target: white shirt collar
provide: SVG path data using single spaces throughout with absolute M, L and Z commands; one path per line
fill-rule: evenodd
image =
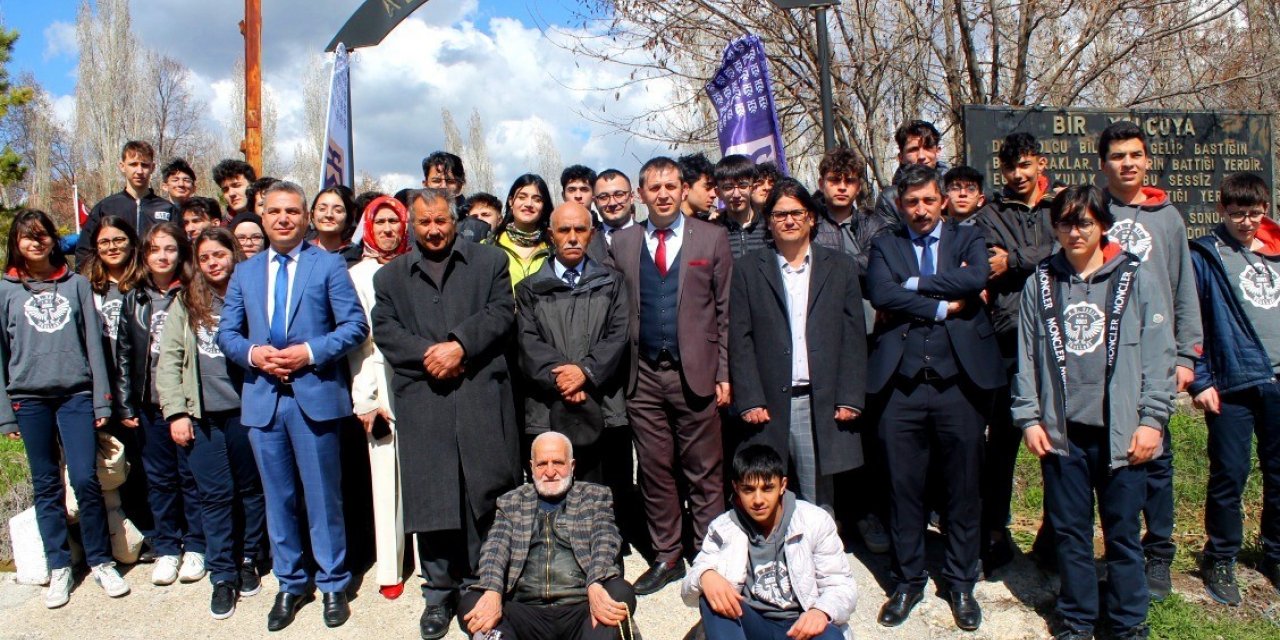
M 666 228 L 671 230 L 673 235 L 678 235 L 681 233 L 685 215 L 681 212 L 678 211 L 674 222 Z M 658 229 L 653 223 L 651 218 L 646 221 L 646 235 L 655 236 Z

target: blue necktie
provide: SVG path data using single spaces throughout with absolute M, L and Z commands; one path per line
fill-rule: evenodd
M 286 318 L 288 302 L 288 263 L 290 259 L 288 255 L 282 254 L 277 254 L 274 259 L 279 263 L 274 288 L 274 300 L 273 311 L 270 326 L 270 341 L 272 346 L 278 349 L 284 349 L 287 345 L 287 337 Z
M 916 244 L 922 247 L 919 269 L 921 277 L 934 275 L 935 270 L 932 246 L 935 239 L 932 235 L 919 237 L 915 241 Z
M 575 288 L 579 275 L 578 271 L 574 269 L 567 269 L 564 274 L 563 278 L 570 288 Z

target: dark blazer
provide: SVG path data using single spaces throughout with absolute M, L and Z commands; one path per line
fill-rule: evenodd
M 989 269 L 985 235 L 978 227 L 958 225 L 950 221 L 939 223 L 945 225 L 937 247 L 937 269 L 935 275 L 920 278 L 918 262 L 906 224 L 872 239 L 867 277 L 868 296 L 875 309 L 886 316 L 873 333 L 874 347 L 869 363 L 867 390 L 874 393 L 883 389 L 899 368 L 908 331 L 913 323 L 933 323 L 939 300 L 965 300 L 965 307 L 958 313 L 948 316 L 943 322 L 963 374 L 981 389 L 993 390 L 1007 383 L 992 325 L 979 295 L 987 284 Z M 918 291 L 909 291 L 902 285 L 910 277 L 919 277 Z
M 858 422 L 837 423 L 833 417 L 837 406 L 844 406 L 863 411 L 866 364 L 866 337 L 861 293 L 855 260 L 841 252 L 812 244 L 806 330 L 813 420 L 821 473 L 830 474 L 861 466 L 863 458 Z M 772 420 L 762 426 L 743 423 L 736 426 L 745 437 L 742 445 L 764 443 L 785 454 L 788 450 L 792 371 L 791 352 L 791 330 L 784 286 L 776 252 L 772 247 L 745 254 L 735 265 L 731 296 L 730 367 L 736 415 L 754 407 L 766 407 Z
M 616 561 L 621 543 L 620 533 L 614 523 L 611 492 L 607 487 L 583 481 L 575 481 L 564 500 L 564 513 L 556 519 L 556 528 L 563 528 L 571 545 L 574 556 L 585 575 L 587 585 L 620 576 Z M 499 497 L 495 519 L 483 544 L 477 572 L 478 581 L 473 588 L 481 591 L 492 590 L 505 595 L 513 590 L 524 568 L 539 509 L 537 493 L 533 484 L 526 484 Z
M 725 230 L 717 225 L 685 216 L 679 260 L 679 297 L 677 313 L 677 336 L 684 382 L 694 394 L 704 397 L 714 395 L 717 382 L 729 382 L 728 351 L 729 296 L 733 260 Z M 638 224 L 615 233 L 610 250 L 613 266 L 623 273 L 630 299 L 630 310 L 634 319 L 630 327 L 631 357 L 627 391 L 628 397 L 635 391 L 638 356 L 640 299 L 639 269 L 646 242 L 647 224 Z

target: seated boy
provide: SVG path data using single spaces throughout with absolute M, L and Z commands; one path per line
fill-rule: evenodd
M 984 191 L 984 179 L 981 173 L 972 167 L 961 165 L 948 170 L 944 176 L 944 184 L 947 192 L 948 202 L 945 213 L 947 218 L 961 224 L 975 224 L 975 215 L 986 203 Z
M 750 445 L 735 454 L 732 465 L 734 495 L 733 508 L 712 521 L 707 536 L 682 585 L 682 597 L 689 606 L 699 606 L 706 640 L 851 640 L 853 636 L 847 620 L 856 607 L 857 589 L 833 519 L 823 509 L 801 500 L 786 490 L 785 466 L 778 453 L 766 445 Z

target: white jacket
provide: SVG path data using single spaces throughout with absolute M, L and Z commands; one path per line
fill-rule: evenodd
M 358 347 L 347 354 L 351 377 L 351 392 L 354 414 L 359 415 L 381 408 L 392 414 L 391 397 L 388 381 L 391 377 L 390 368 L 386 363 L 380 350 L 375 345 L 371 331 L 369 336 Z M 373 277 L 381 266 L 376 259 L 367 258 L 348 269 L 368 322 L 372 327 L 371 312 L 375 302 Z
M 798 499 L 785 535 L 784 552 L 792 588 L 803 610 L 817 608 L 829 615 L 847 640 L 855 637 L 847 622 L 857 605 L 857 587 L 833 519 L 822 508 Z M 701 550 L 683 581 L 681 591 L 682 597 L 689 606 L 697 607 L 702 594 L 700 580 L 703 573 L 709 570 L 715 571 L 742 592 L 745 588 L 749 561 L 749 538 L 736 522 L 731 510 L 719 516 L 711 524 Z

